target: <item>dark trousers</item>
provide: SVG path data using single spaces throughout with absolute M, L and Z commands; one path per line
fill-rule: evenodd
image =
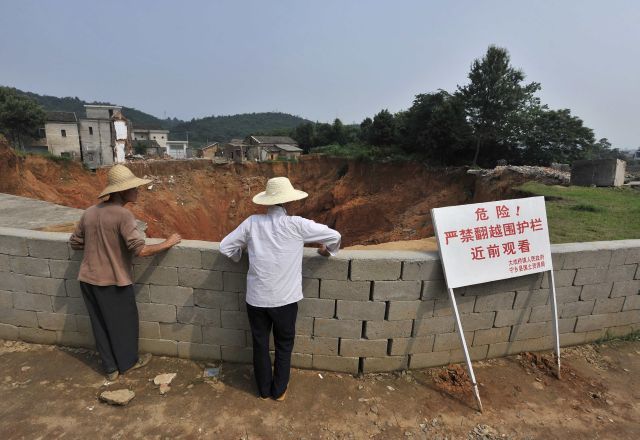
M 255 307 L 247 304 L 247 311 L 252 333 L 253 349 L 253 358 L 254 372 L 260 396 L 278 398 L 286 391 L 290 375 L 291 355 L 294 343 L 296 318 L 298 309 L 298 303 L 292 303 L 285 306 L 270 308 Z M 271 361 L 269 354 L 269 337 L 273 327 L 275 350 L 275 361 L 272 375 Z
M 138 313 L 133 285 L 123 287 L 115 286 L 97 286 L 86 283 L 80 282 L 81 291 L 89 314 L 97 349 L 100 355 L 105 372 L 110 373 L 117 370 L 124 372 L 133 366 L 138 361 L 138 340 L 139 328 Z

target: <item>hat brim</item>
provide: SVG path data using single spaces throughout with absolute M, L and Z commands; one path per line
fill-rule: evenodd
M 101 198 L 107 195 L 118 192 L 123 191 L 145 185 L 153 181 L 148 179 L 143 179 L 135 177 L 126 181 L 117 184 L 109 185 L 98 195 L 98 198 Z
M 274 205 L 303 199 L 309 196 L 305 191 L 295 190 L 289 192 L 285 194 L 281 194 L 269 196 L 265 191 L 262 192 L 253 197 L 252 201 L 256 204 L 261 205 Z

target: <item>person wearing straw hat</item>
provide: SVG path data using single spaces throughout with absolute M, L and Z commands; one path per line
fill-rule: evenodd
M 336 255 L 340 248 L 341 236 L 338 232 L 326 226 L 301 217 L 288 215 L 284 205 L 290 202 L 306 198 L 308 194 L 294 188 L 287 177 L 276 177 L 268 180 L 266 190 L 253 197 L 253 203 L 269 206 L 266 214 L 250 216 L 220 242 L 220 252 L 238 263 L 244 250 L 248 251 L 249 261 L 246 296 L 247 312 L 252 333 L 254 373 L 260 398 L 273 398 L 281 402 L 285 398 L 290 374 L 291 354 L 293 350 L 298 303 L 302 298 L 302 265 L 303 247 L 305 243 L 317 243 L 322 245 L 317 252 L 326 257 Z M 273 373 L 269 353 L 269 337 L 273 328 L 275 355 Z
M 166 241 L 153 245 L 146 245 L 142 233 L 138 230 L 135 216 L 123 206 L 138 199 L 138 186 L 149 184 L 151 180 L 137 178 L 125 165 L 116 164 L 108 171 L 108 186 L 99 194 L 98 199 L 109 195 L 108 199 L 86 209 L 70 239 L 71 248 L 84 251 L 78 277 L 82 293 L 89 315 L 95 341 L 108 380 L 115 380 L 120 373 L 146 365 L 152 359 L 150 354 L 138 355 L 138 336 L 139 328 L 138 313 L 133 285 L 132 256 L 150 256 L 168 249 L 181 241 L 179 234 L 173 234 Z

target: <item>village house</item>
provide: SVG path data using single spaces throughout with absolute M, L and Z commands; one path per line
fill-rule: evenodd
M 165 141 L 166 149 L 167 154 L 174 159 L 185 159 L 191 157 L 191 155 L 188 146 L 188 141 Z
M 244 143 L 248 145 L 247 152 L 247 159 L 252 160 L 264 161 L 267 160 L 290 159 L 297 159 L 302 154 L 303 150 L 299 148 L 297 142 L 288 136 L 247 136 Z
M 75 113 L 71 112 L 52 111 L 46 113 L 44 135 L 47 149 L 50 154 L 57 156 L 62 156 L 71 158 L 77 160 L 81 160 L 81 152 L 80 137 L 78 127 L 78 122 Z
M 222 151 L 221 146 L 218 141 L 205 146 L 201 148 L 198 157 L 209 159 L 213 159 L 213 158 L 221 155 Z
M 85 104 L 86 117 L 79 120 L 79 131 L 83 162 L 91 169 L 95 169 L 101 166 L 114 164 L 115 130 L 112 118 L 116 112 L 120 113 L 122 106 Z
M 244 140 L 236 138 L 228 142 L 224 147 L 222 154 L 223 157 L 229 161 L 241 163 L 247 160 L 247 150 L 249 145 L 245 144 Z
M 158 128 L 139 126 L 137 126 L 132 129 L 132 141 L 141 140 L 154 140 L 162 147 L 166 149 L 167 147 L 168 138 L 169 130 Z

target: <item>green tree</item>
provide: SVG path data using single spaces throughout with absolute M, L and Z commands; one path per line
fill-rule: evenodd
M 5 87 L 0 87 L 0 131 L 11 138 L 13 144 L 23 148 L 23 142 L 25 137 L 29 137 L 36 136 L 38 129 L 44 125 L 45 119 L 45 113 L 41 106 L 31 99 L 16 93 L 15 90 Z
M 346 131 L 343 124 L 340 119 L 336 118 L 333 123 L 332 127 L 333 135 L 333 141 L 341 145 L 345 145 L 347 142 L 347 136 Z
M 396 144 L 396 126 L 394 116 L 386 109 L 385 109 L 376 114 L 372 122 L 370 140 L 373 145 L 380 146 L 391 146 Z
M 468 120 L 472 127 L 475 144 L 475 152 L 472 164 L 477 165 L 482 145 L 491 149 L 485 162 L 503 155 L 509 150 L 510 144 L 519 133 L 523 113 L 529 106 L 537 103 L 534 93 L 540 89 L 540 85 L 534 82 L 527 84 L 523 84 L 525 76 L 521 70 L 513 68 L 510 64 L 510 58 L 506 49 L 494 46 L 490 46 L 482 59 L 477 59 L 473 62 L 468 76 L 470 83 L 463 87 L 458 86 L 458 91 L 464 102 Z
M 371 140 L 372 128 L 373 122 L 371 118 L 367 117 L 361 122 L 360 127 L 359 139 L 366 144 L 370 144 Z
M 297 141 L 300 147 L 307 153 L 311 147 L 315 146 L 315 125 L 311 122 L 307 122 L 297 126 L 293 134 L 293 138 Z

